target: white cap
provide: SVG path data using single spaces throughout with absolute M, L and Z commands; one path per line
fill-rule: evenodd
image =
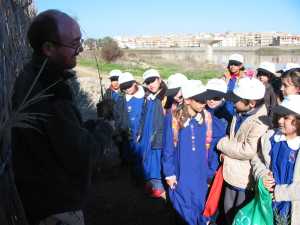
M 243 99 L 252 100 L 258 100 L 264 98 L 265 92 L 265 88 L 264 84 L 261 81 L 257 80 L 259 79 L 246 77 L 244 78 L 239 79 L 235 86 L 233 90 L 233 93 L 237 96 Z
M 182 86 L 182 94 L 183 98 L 187 99 L 200 94 L 204 93 L 206 90 L 205 86 L 204 86 L 200 80 L 188 80 L 184 82 Z
M 222 79 L 213 78 L 215 79 L 211 79 L 207 82 L 206 87 L 207 90 L 212 90 L 221 92 L 226 93 L 227 91 L 227 86 L 226 82 Z
M 300 68 L 300 64 L 292 63 L 287 63 L 283 69 L 279 71 L 282 72 L 286 72 L 292 69 Z
M 281 114 L 287 114 L 294 113 L 300 115 L 300 103 L 299 105 L 300 99 L 300 95 L 287 95 L 280 104 L 279 106 L 275 106 L 273 109 L 273 112 Z
M 262 62 L 259 66 L 258 69 L 262 69 L 267 71 L 273 74 L 277 73 L 276 72 L 276 68 L 274 63 L 269 62 L 265 61 L 266 62 Z
M 130 72 L 125 72 L 123 73 L 119 76 L 118 83 L 121 84 L 131 81 L 134 81 L 135 80 L 133 76 Z
M 146 70 L 143 74 L 143 79 L 144 81 L 149 78 L 154 77 L 158 77 L 159 79 L 160 75 L 159 72 L 157 70 L 153 69 L 150 69 Z
M 230 60 L 237 61 L 243 64 L 244 62 L 244 57 L 242 55 L 238 54 L 233 54 L 229 56 L 229 62 Z
M 171 75 L 170 75 L 167 80 L 167 85 L 168 89 L 180 88 L 183 84 L 184 82 L 188 80 L 186 76 L 180 73 L 176 73 Z
M 113 69 L 115 70 L 111 70 L 109 74 L 108 78 L 115 77 L 119 77 L 122 73 L 122 71 L 117 69 Z

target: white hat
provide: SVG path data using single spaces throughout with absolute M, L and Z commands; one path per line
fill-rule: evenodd
M 188 80 L 184 82 L 182 86 L 182 94 L 184 99 L 189 99 L 187 98 L 195 97 L 195 99 L 204 100 L 206 89 L 205 87 L 200 80 Z
M 180 73 L 176 73 L 171 75 L 170 75 L 167 80 L 167 85 L 168 89 L 180 88 L 183 84 L 184 82 L 188 80 L 186 76 Z
M 264 84 L 260 81 L 258 79 L 254 78 L 245 77 L 238 80 L 238 83 L 237 81 L 233 90 L 233 93 L 237 96 L 242 99 L 253 100 L 258 100 L 264 98 L 265 92 L 265 88 Z
M 261 69 L 269 72 L 273 74 L 277 73 L 276 72 L 276 68 L 274 63 L 269 62 L 265 61 L 266 62 L 263 62 L 259 65 L 258 70 Z
M 178 93 L 184 82 L 186 82 L 188 80 L 186 76 L 180 73 L 176 73 L 171 75 L 170 75 L 168 79 L 167 80 L 167 88 L 168 88 L 165 94 L 167 96 L 174 96 Z
M 218 79 L 214 78 L 209 80 L 206 85 L 207 93 L 207 100 L 211 100 L 216 98 L 220 98 L 220 99 L 224 98 L 227 91 L 227 86 L 226 82 L 222 79 Z
M 239 62 L 243 64 L 244 62 L 244 57 L 242 55 L 238 54 L 233 54 L 229 56 L 229 61 L 235 61 Z
M 111 70 L 109 74 L 108 78 L 115 77 L 119 77 L 122 73 L 122 71 L 117 69 L 113 69 L 115 70 Z
M 292 63 L 287 63 L 284 67 L 284 68 L 276 72 L 283 73 L 284 73 L 288 71 L 293 69 L 300 68 L 300 64 Z
M 153 69 L 150 69 L 146 70 L 143 74 L 143 79 L 144 81 L 149 78 L 154 77 L 158 77 L 159 79 L 160 75 L 159 72 L 157 70 Z
M 283 115 L 293 114 L 297 114 L 300 115 L 300 103 L 299 105 L 300 99 L 300 95 L 289 95 L 284 98 L 284 99 L 280 104 L 280 105 L 273 107 L 272 111 L 275 113 Z
M 134 81 L 135 80 L 133 76 L 130 72 L 125 72 L 123 73 L 119 76 L 118 83 L 121 84 L 131 81 Z
M 214 78 L 208 81 L 206 85 L 206 89 L 211 90 L 217 91 L 225 93 L 227 92 L 227 85 L 224 79 L 220 79 Z

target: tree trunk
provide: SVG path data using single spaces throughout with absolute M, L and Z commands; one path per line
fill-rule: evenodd
M 11 125 L 5 128 L 3 125 L 8 122 L 11 114 L 11 98 L 13 83 L 22 66 L 27 59 L 29 52 L 28 44 L 26 40 L 26 32 L 30 20 L 30 16 L 34 14 L 33 7 L 31 0 L 0 0 L 0 109 L 1 107 L 0 114 L 0 225 L 27 225 L 26 219 L 22 205 L 18 195 L 14 180 L 14 176 L 11 163 Z

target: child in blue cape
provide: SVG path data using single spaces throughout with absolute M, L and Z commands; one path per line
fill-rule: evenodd
M 111 99 L 115 102 L 117 102 L 117 101 L 120 96 L 120 92 L 118 80 L 120 75 L 122 74 L 122 71 L 116 69 L 111 71 L 110 72 L 108 78 L 110 79 L 111 83 L 109 87 L 106 91 L 104 97 L 106 99 Z
M 299 209 L 300 211 L 300 157 L 299 153 L 300 145 L 300 109 L 299 105 L 300 99 L 300 95 L 291 95 L 286 97 L 279 106 L 275 106 L 272 110 L 275 118 L 277 118 L 274 125 L 274 129 L 269 131 L 262 137 L 261 142 L 260 150 L 251 163 L 252 164 L 255 178 L 258 179 L 262 177 L 264 185 L 272 194 L 274 200 L 273 202 L 274 224 L 288 224 L 295 225 L 299 224 L 300 218 Z
M 119 76 L 119 81 L 120 89 L 124 95 L 122 101 L 118 101 L 117 107 L 119 112 L 123 112 L 121 117 L 123 117 L 122 121 L 127 121 L 127 125 L 129 130 L 129 147 L 125 153 L 127 158 L 130 162 L 134 163 L 135 171 L 135 175 L 141 174 L 141 168 L 137 164 L 137 158 L 139 154 L 137 152 L 138 150 L 136 141 L 137 137 L 137 133 L 139 125 L 141 119 L 141 115 L 144 101 L 144 94 L 145 96 L 144 88 L 140 85 L 138 85 L 134 78 L 132 74 L 127 71 Z M 124 109 L 119 108 L 123 107 Z
M 207 92 L 206 90 L 207 103 L 206 107 L 207 111 L 211 113 L 212 117 L 212 142 L 210 147 L 209 156 L 209 160 L 210 176 L 210 180 L 212 180 L 216 171 L 219 166 L 219 154 L 217 150 L 216 146 L 219 140 L 226 135 L 227 129 L 232 119 L 225 106 L 225 101 L 224 97 L 225 97 L 227 91 L 227 87 L 226 82 L 222 79 L 212 79 L 208 81 L 206 86 Z
M 166 127 L 164 140 L 163 157 L 163 170 L 166 182 L 168 186 L 168 196 L 173 207 L 185 223 L 191 225 L 198 225 L 206 224 L 207 219 L 202 216 L 208 187 L 207 182 L 209 172 L 208 165 L 208 150 L 211 140 L 211 129 L 212 123 L 210 114 L 205 109 L 206 98 L 205 95 L 206 88 L 200 81 L 194 80 L 190 80 L 185 82 L 182 88 L 182 94 L 184 98 L 184 107 L 178 111 L 176 117 L 178 125 L 178 129 L 176 132 L 178 138 L 174 137 L 173 128 L 170 126 Z
M 157 70 L 153 69 L 148 69 L 143 75 L 144 82 L 146 85 L 147 89 L 143 106 L 141 118 L 138 129 L 137 134 L 138 149 L 141 166 L 142 164 L 144 178 L 146 182 L 146 190 L 152 197 L 159 198 L 164 196 L 165 192 L 162 182 L 161 177 L 161 154 L 162 146 L 163 126 L 164 114 L 161 101 L 164 96 L 166 89 L 166 87 L 164 83 L 161 79 L 159 74 Z
M 224 75 L 224 78 L 227 84 L 227 90 L 228 92 L 232 92 L 237 81 L 244 76 L 243 69 L 244 71 L 244 65 L 243 67 L 244 62 L 244 58 L 242 55 L 238 54 L 233 54 L 229 56 L 228 66 L 227 67 L 227 71 Z M 225 105 L 227 111 L 229 112 L 231 116 L 233 116 L 235 112 L 234 104 L 232 101 L 228 100 L 226 100 Z

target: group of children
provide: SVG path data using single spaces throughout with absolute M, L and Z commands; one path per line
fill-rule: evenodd
M 300 157 L 298 153 L 300 145 L 300 65 L 288 64 L 286 68 L 281 71 L 281 77 L 276 76 L 275 64 L 268 62 L 264 62 L 259 66 L 255 75 L 250 76 L 244 72 L 244 60 L 242 55 L 234 54 L 229 57 L 228 72 L 222 77 L 209 80 L 205 86 L 200 80 L 188 80 L 185 75 L 178 73 L 171 75 L 165 83 L 156 69 L 149 69 L 143 75 L 143 85 L 139 84 L 131 73 L 114 70 L 110 74 L 112 85 L 107 93 L 115 100 L 115 108 L 116 114 L 128 121 L 129 143 L 124 154 L 124 160 L 130 161 L 136 178 L 141 178 L 144 182 L 146 191 L 153 197 L 166 197 L 171 204 L 178 219 L 178 224 L 200 225 L 215 222 L 215 218 L 206 218 L 203 213 L 210 185 L 218 168 L 222 163 L 224 182 L 223 195 L 219 209 L 219 217 L 225 216 L 221 224 L 232 224 L 235 213 L 253 198 L 257 179 L 262 178 L 265 187 L 269 190 L 273 197 L 273 208 L 276 216 L 282 218 L 290 218 L 289 223 L 294 225 L 300 222 L 300 195 L 297 191 L 300 187 Z

